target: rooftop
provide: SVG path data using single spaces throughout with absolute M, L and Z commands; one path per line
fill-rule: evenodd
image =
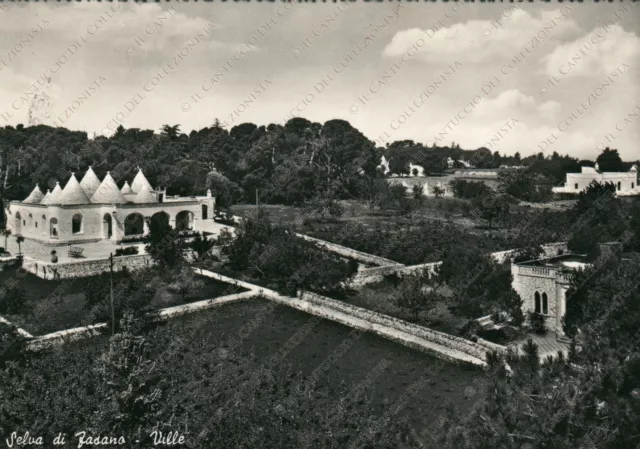
M 567 254 L 548 258 L 533 260 L 517 263 L 516 265 L 523 266 L 538 267 L 573 270 L 583 268 L 588 265 L 587 256 L 583 254 Z
M 79 183 L 73 172 L 63 190 L 57 181 L 56 186 L 51 192 L 47 191 L 45 196 L 37 185 L 29 196 L 21 203 L 25 204 L 64 205 L 101 204 L 147 203 L 154 203 L 158 201 L 158 191 L 154 190 L 139 167 L 136 175 L 130 186 L 126 181 L 121 192 L 109 171 L 101 182 L 90 166 Z

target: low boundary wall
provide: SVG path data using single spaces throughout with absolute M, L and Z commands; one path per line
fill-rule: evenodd
M 109 259 L 102 259 L 80 260 L 72 262 L 58 263 L 46 262 L 25 257 L 23 264 L 22 269 L 39 277 L 46 280 L 76 278 L 97 275 L 110 270 L 110 264 Z M 121 271 L 123 267 L 133 270 L 145 268 L 155 264 L 149 255 L 143 255 L 131 255 L 114 257 L 114 271 Z
M 305 240 L 312 242 L 328 251 L 332 252 L 341 256 L 347 257 L 363 263 L 373 264 L 378 266 L 397 265 L 398 262 L 352 249 L 344 246 L 322 240 L 302 234 L 295 233 L 295 235 Z
M 301 295 L 301 299 L 337 310 L 373 323 L 381 324 L 424 339 L 443 346 L 447 348 L 463 352 L 473 357 L 486 361 L 487 346 L 480 343 L 476 343 L 466 339 L 448 334 L 408 322 L 400 319 L 362 308 L 340 301 L 309 292 L 305 292 Z M 501 347 L 502 351 L 507 349 L 505 347 Z
M 453 362 L 469 363 L 478 366 L 486 366 L 485 352 L 487 348 L 473 342 L 416 325 L 385 315 L 312 293 L 305 293 L 297 298 L 282 295 L 275 291 L 227 277 L 207 270 L 197 269 L 198 273 L 222 282 L 232 281 L 245 288 L 252 288 L 262 296 L 279 304 L 285 305 L 313 315 L 357 329 L 374 333 L 383 337 L 420 351 L 428 352 L 440 358 Z M 461 348 L 455 347 L 457 341 Z
M 416 265 L 407 266 L 402 264 L 396 263 L 374 268 L 365 269 L 355 275 L 349 283 L 349 286 L 356 288 L 383 281 L 385 275 L 395 274 L 402 276 L 416 273 L 427 267 L 432 273 L 434 268 L 443 262 L 438 261 Z M 542 245 L 544 257 L 553 257 L 558 255 L 561 250 L 564 254 L 568 253 L 567 242 L 561 242 Z M 490 253 L 490 255 L 497 263 L 504 263 L 514 254 L 519 250 L 516 249 L 508 250 Z
M 216 307 L 229 303 L 235 302 L 254 297 L 260 294 L 255 291 L 248 291 L 241 293 L 219 297 L 167 308 L 151 312 L 149 315 L 154 317 L 156 321 L 162 321 L 183 315 Z M 93 325 L 63 330 L 34 338 L 27 343 L 28 350 L 40 350 L 58 344 L 66 343 L 94 336 L 102 335 L 107 328 L 107 323 L 99 323 Z

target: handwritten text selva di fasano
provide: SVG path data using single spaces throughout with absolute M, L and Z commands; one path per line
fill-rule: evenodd
M 85 446 L 101 446 L 126 445 L 126 439 L 122 437 L 87 435 L 87 431 L 79 431 L 73 435 L 77 440 L 77 447 L 81 448 Z M 38 445 L 42 446 L 45 444 L 43 436 L 33 436 L 27 431 L 20 435 L 16 432 L 12 432 L 10 437 L 5 440 L 8 448 Z M 153 440 L 153 446 L 175 446 L 185 444 L 185 437 L 177 432 L 172 431 L 165 433 L 158 431 L 152 431 L 149 435 Z M 52 444 L 56 446 L 66 445 L 65 434 L 59 433 L 53 440 Z

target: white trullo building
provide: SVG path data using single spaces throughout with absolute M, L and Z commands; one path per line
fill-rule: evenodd
M 127 182 L 119 189 L 109 171 L 101 182 L 90 166 L 79 183 L 73 173 L 63 189 L 57 182 L 53 189 L 43 193 L 37 185 L 24 201 L 11 201 L 7 208 L 7 227 L 16 235 L 50 244 L 62 244 L 94 242 L 104 240 L 119 242 L 141 237 L 147 233 L 146 217 L 167 220 L 171 226 L 178 230 L 200 230 L 203 220 L 213 220 L 215 201 L 209 190 L 206 196 L 178 197 L 167 197 L 165 190 L 153 189 L 140 168 L 130 186 Z

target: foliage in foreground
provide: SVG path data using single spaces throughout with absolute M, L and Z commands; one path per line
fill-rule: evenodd
M 579 291 L 579 285 L 586 280 L 584 276 L 579 277 L 572 285 L 568 299 L 568 315 L 577 343 L 572 345 L 568 360 L 564 357 L 539 362 L 536 345 L 530 343 L 524 346 L 524 355 L 518 358 L 512 354 L 506 357 L 506 366 L 493 357 L 490 364 L 490 375 L 483 383 L 488 393 L 487 399 L 466 419 L 450 416 L 445 425 L 430 433 L 438 446 L 447 449 L 466 447 L 471 449 L 523 447 L 527 442 L 531 447 L 576 449 L 590 447 L 606 449 L 635 448 L 640 442 L 640 335 L 640 309 L 636 306 L 640 301 L 640 260 L 636 254 L 625 260 L 618 260 L 603 266 L 598 273 L 592 272 L 588 288 Z
M 282 360 L 259 362 L 253 357 L 241 356 L 220 347 L 214 348 L 195 343 L 204 340 L 207 330 L 206 318 L 198 320 L 185 327 L 164 326 L 144 331 L 140 322 L 129 314 L 122 319 L 119 333 L 101 345 L 81 343 L 62 351 L 48 351 L 31 355 L 22 361 L 9 362 L 0 371 L 0 439 L 9 438 L 11 433 L 41 435 L 49 444 L 59 431 L 66 434 L 67 447 L 77 447 L 77 439 L 70 437 L 81 429 L 91 436 L 123 436 L 129 447 L 148 447 L 153 444 L 149 434 L 155 430 L 165 432 L 174 431 L 187 436 L 187 447 L 220 448 L 284 447 L 299 448 L 383 448 L 408 447 L 400 441 L 408 438 L 409 433 L 405 422 L 394 414 L 378 418 L 365 396 L 344 386 L 335 387 L 341 391 L 329 391 L 295 372 Z M 330 397 L 342 398 L 336 404 Z

